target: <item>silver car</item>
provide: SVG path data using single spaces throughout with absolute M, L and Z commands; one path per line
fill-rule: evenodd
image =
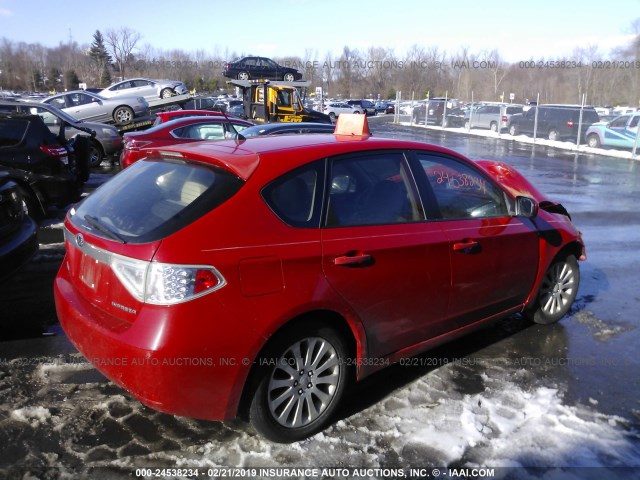
M 82 90 L 78 90 L 54 95 L 43 100 L 42 102 L 56 107 L 69 114 L 77 120 L 85 120 L 103 122 L 114 122 L 119 125 L 126 125 L 132 123 L 135 117 L 145 114 L 149 107 L 148 102 L 142 97 L 128 97 L 106 98 L 94 93 L 88 92 Z
M 354 106 L 350 105 L 345 102 L 333 102 L 326 104 L 323 110 L 324 113 L 330 116 L 331 120 L 334 121 L 342 113 L 361 113 L 361 109 Z
M 143 78 L 134 78 L 115 83 L 99 92 L 99 94 L 105 97 L 110 98 L 122 96 L 143 96 L 148 102 L 162 98 L 168 98 L 175 95 L 180 95 L 187 94 L 188 90 L 185 84 L 179 81 L 165 80 L 155 80 Z
M 6 101 L 0 100 L 0 111 L 16 111 L 31 114 L 39 115 L 50 130 L 57 135 L 63 124 L 65 129 L 65 137 L 69 139 L 78 135 L 86 135 L 86 128 L 95 131 L 95 136 L 90 139 L 90 166 L 98 166 L 105 158 L 117 155 L 123 146 L 122 138 L 115 126 L 99 123 L 78 121 L 64 112 L 51 105 L 30 101 Z
M 518 113 L 523 113 L 523 106 L 515 104 L 486 104 L 472 110 L 470 115 L 465 122 L 465 128 L 484 128 L 496 132 L 500 129 L 501 131 L 507 128 L 511 116 Z

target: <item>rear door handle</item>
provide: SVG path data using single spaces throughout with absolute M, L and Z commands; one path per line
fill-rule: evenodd
M 361 252 L 350 252 L 345 255 L 334 258 L 333 263 L 337 266 L 369 266 L 373 264 L 373 259 L 371 255 Z
M 466 239 L 461 242 L 457 242 L 453 244 L 453 251 L 461 251 L 465 253 L 475 253 L 479 248 L 479 244 L 477 241 L 470 239 Z

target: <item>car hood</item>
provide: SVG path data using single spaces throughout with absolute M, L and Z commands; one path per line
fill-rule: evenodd
M 549 200 L 545 196 L 530 183 L 525 177 L 512 167 L 504 163 L 490 160 L 479 160 L 475 162 L 487 173 L 508 191 L 514 198 L 518 196 L 526 196 L 532 198 L 539 203 Z

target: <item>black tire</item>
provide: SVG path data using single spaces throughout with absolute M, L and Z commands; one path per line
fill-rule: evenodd
M 288 443 L 304 439 L 323 429 L 330 421 L 343 396 L 350 379 L 350 372 L 346 362 L 348 350 L 344 340 L 336 331 L 320 322 L 310 321 L 293 327 L 275 338 L 258 361 L 260 368 L 257 387 L 249 408 L 249 417 L 252 424 L 259 433 L 270 440 L 281 443 Z
M 519 133 L 517 128 L 515 125 L 511 125 L 509 128 L 509 134 L 513 136 L 515 136 Z
M 448 118 L 444 117 L 443 118 L 441 124 L 443 128 L 447 128 L 449 124 Z
M 492 132 L 496 132 L 498 131 L 498 127 L 496 122 L 491 122 L 490 125 L 490 129 Z
M 293 74 L 291 73 L 285 73 L 283 77 L 283 81 L 290 82 L 296 81 L 295 80 L 295 78 Z
M 580 273 L 578 263 L 575 256 L 568 255 L 554 260 L 546 272 L 535 301 L 525 312 L 526 316 L 536 323 L 541 324 L 551 324 L 557 322 L 568 313 L 576 297 L 580 281 Z
M 470 130 L 470 122 L 468 121 L 466 121 L 464 125 L 464 127 L 466 130 Z
M 132 108 L 128 106 L 123 105 L 116 108 L 113 113 L 113 117 L 115 122 L 119 125 L 126 125 L 133 122 L 134 116 L 134 112 Z
M 560 135 L 559 131 L 555 129 L 551 129 L 548 133 L 548 139 L 552 141 L 556 141 L 560 140 Z
M 596 134 L 590 134 L 587 138 L 587 145 L 592 148 L 597 148 L 601 147 L 600 137 Z
M 249 80 L 250 78 L 250 76 L 248 72 L 243 71 L 238 73 L 237 78 L 239 80 Z
M 163 99 L 169 98 L 175 94 L 175 92 L 170 88 L 165 88 L 161 90 L 160 94 L 160 98 Z
M 92 140 L 90 145 L 89 152 L 89 163 L 90 167 L 96 167 L 100 165 L 104 159 L 105 155 L 103 150 L 100 144 L 96 140 Z
M 332 122 L 335 122 L 336 120 L 336 116 L 334 112 L 330 112 L 329 115 L 330 118 Z

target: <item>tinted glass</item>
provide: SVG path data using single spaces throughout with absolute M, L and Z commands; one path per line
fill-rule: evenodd
M 443 219 L 461 219 L 509 216 L 509 210 L 504 192 L 496 186 L 481 173 L 462 163 L 450 158 L 421 153 L 417 155 L 426 174 Z
M 324 168 L 324 162 L 320 161 L 295 170 L 271 183 L 263 189 L 262 196 L 274 213 L 286 224 L 297 227 L 318 228 L 319 222 L 321 205 L 319 200 Z
M 29 120 L 13 119 L 0 119 L 0 148 L 7 147 L 12 147 L 18 145 L 23 138 L 29 125 Z
M 191 162 L 147 159 L 137 162 L 117 175 L 84 200 L 78 207 L 73 219 L 73 223 L 104 237 L 110 237 L 90 225 L 90 217 L 128 243 L 144 243 L 161 239 L 187 225 L 212 210 L 235 194 L 244 182 L 225 170 Z
M 326 226 L 333 227 L 405 223 L 424 219 L 404 156 L 400 153 L 374 154 L 355 157 L 334 159 L 331 163 L 331 175 L 329 181 L 329 200 Z

